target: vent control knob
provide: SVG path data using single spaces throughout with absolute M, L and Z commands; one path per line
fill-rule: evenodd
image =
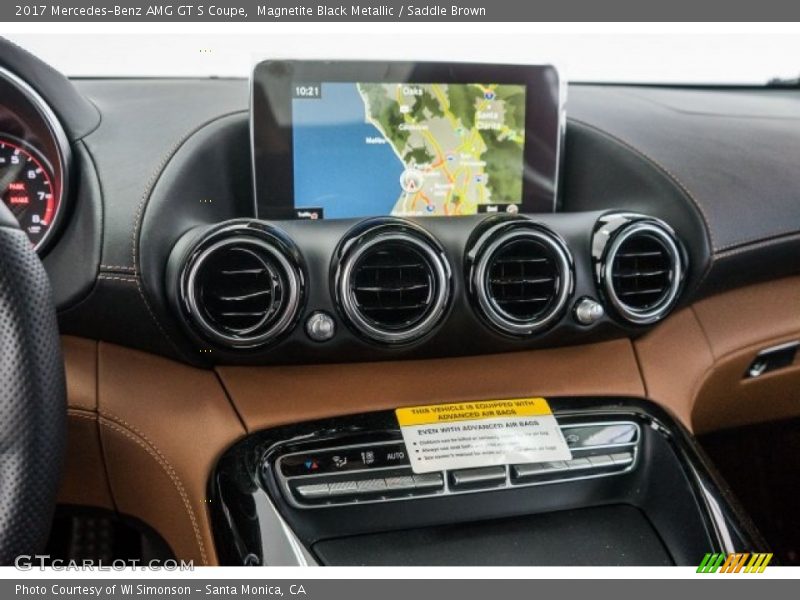
M 306 333 L 311 340 L 318 342 L 324 342 L 330 340 L 335 334 L 336 329 L 335 322 L 330 315 L 322 311 L 316 311 L 306 320 Z
M 577 302 L 574 309 L 574 316 L 576 321 L 581 324 L 588 326 L 598 321 L 604 316 L 605 312 L 603 306 L 595 300 L 588 297 L 584 297 Z

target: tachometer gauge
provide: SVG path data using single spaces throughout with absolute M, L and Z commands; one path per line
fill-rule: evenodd
M 60 197 L 52 170 L 46 161 L 31 147 L 16 139 L 0 135 L 0 195 L 4 204 L 11 210 L 35 247 L 39 247 L 51 231 L 59 209 Z

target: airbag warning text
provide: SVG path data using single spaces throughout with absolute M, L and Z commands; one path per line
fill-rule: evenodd
M 552 411 L 544 398 L 526 398 L 424 406 L 398 409 L 396 413 L 414 473 L 420 473 L 494 465 L 528 463 L 571 459 L 571 454 Z

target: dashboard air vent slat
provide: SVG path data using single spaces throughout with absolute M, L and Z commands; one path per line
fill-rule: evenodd
M 281 280 L 270 259 L 247 245 L 231 245 L 220 248 L 207 258 L 197 276 L 196 281 L 199 298 L 208 319 L 220 330 L 236 334 L 242 334 L 258 327 L 263 320 L 267 320 L 279 310 L 281 302 Z
M 300 269 L 281 242 L 260 231 L 241 233 L 238 228 L 228 234 L 202 241 L 197 250 L 190 258 L 184 272 L 184 298 L 189 314 L 205 336 L 220 344 L 235 347 L 249 347 L 266 343 L 285 330 L 297 312 L 302 278 Z
M 683 273 L 682 259 L 674 234 L 658 221 L 644 219 L 633 221 L 619 228 L 611 237 L 603 264 L 606 272 L 604 283 L 607 296 L 617 313 L 628 321 L 639 324 L 651 323 L 663 317 L 675 303 Z
M 449 268 L 441 251 L 427 235 L 406 225 L 392 224 L 368 229 L 356 239 L 342 259 L 342 265 L 337 277 L 337 292 L 346 317 L 358 332 L 373 340 L 388 343 L 401 343 L 411 341 L 423 335 L 435 325 L 443 313 L 450 289 Z
M 354 268 L 354 282 L 352 287 L 357 307 L 360 311 L 373 319 L 377 325 L 391 329 L 402 329 L 411 326 L 423 317 L 430 304 L 433 286 L 431 270 L 426 258 L 419 251 L 400 242 L 386 243 L 381 249 L 364 255 Z
M 540 241 L 527 239 L 519 239 L 511 242 L 500 248 L 495 257 L 491 258 L 488 269 L 490 294 L 498 306 L 511 317 L 521 320 L 534 320 L 546 312 L 550 305 L 555 300 L 558 281 L 558 273 L 552 255 L 552 251 Z
M 646 232 L 627 237 L 622 243 L 612 266 L 611 275 L 616 293 L 620 300 L 630 307 L 639 310 L 647 310 L 660 303 L 669 292 L 672 273 L 671 259 L 663 241 Z
M 471 280 L 478 304 L 483 314 L 491 324 L 505 332 L 517 335 L 528 335 L 550 324 L 561 312 L 571 289 L 572 276 L 570 259 L 565 245 L 551 232 L 531 222 L 519 220 L 511 222 L 506 221 L 490 230 L 478 243 L 478 248 L 474 251 L 476 258 L 472 269 Z

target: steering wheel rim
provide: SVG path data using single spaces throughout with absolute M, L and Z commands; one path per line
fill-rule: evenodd
M 0 565 L 11 565 L 18 555 L 38 553 L 44 548 L 50 529 L 63 462 L 66 436 L 66 395 L 64 370 L 54 304 L 48 279 L 43 266 L 27 238 L 6 206 L 0 202 Z

